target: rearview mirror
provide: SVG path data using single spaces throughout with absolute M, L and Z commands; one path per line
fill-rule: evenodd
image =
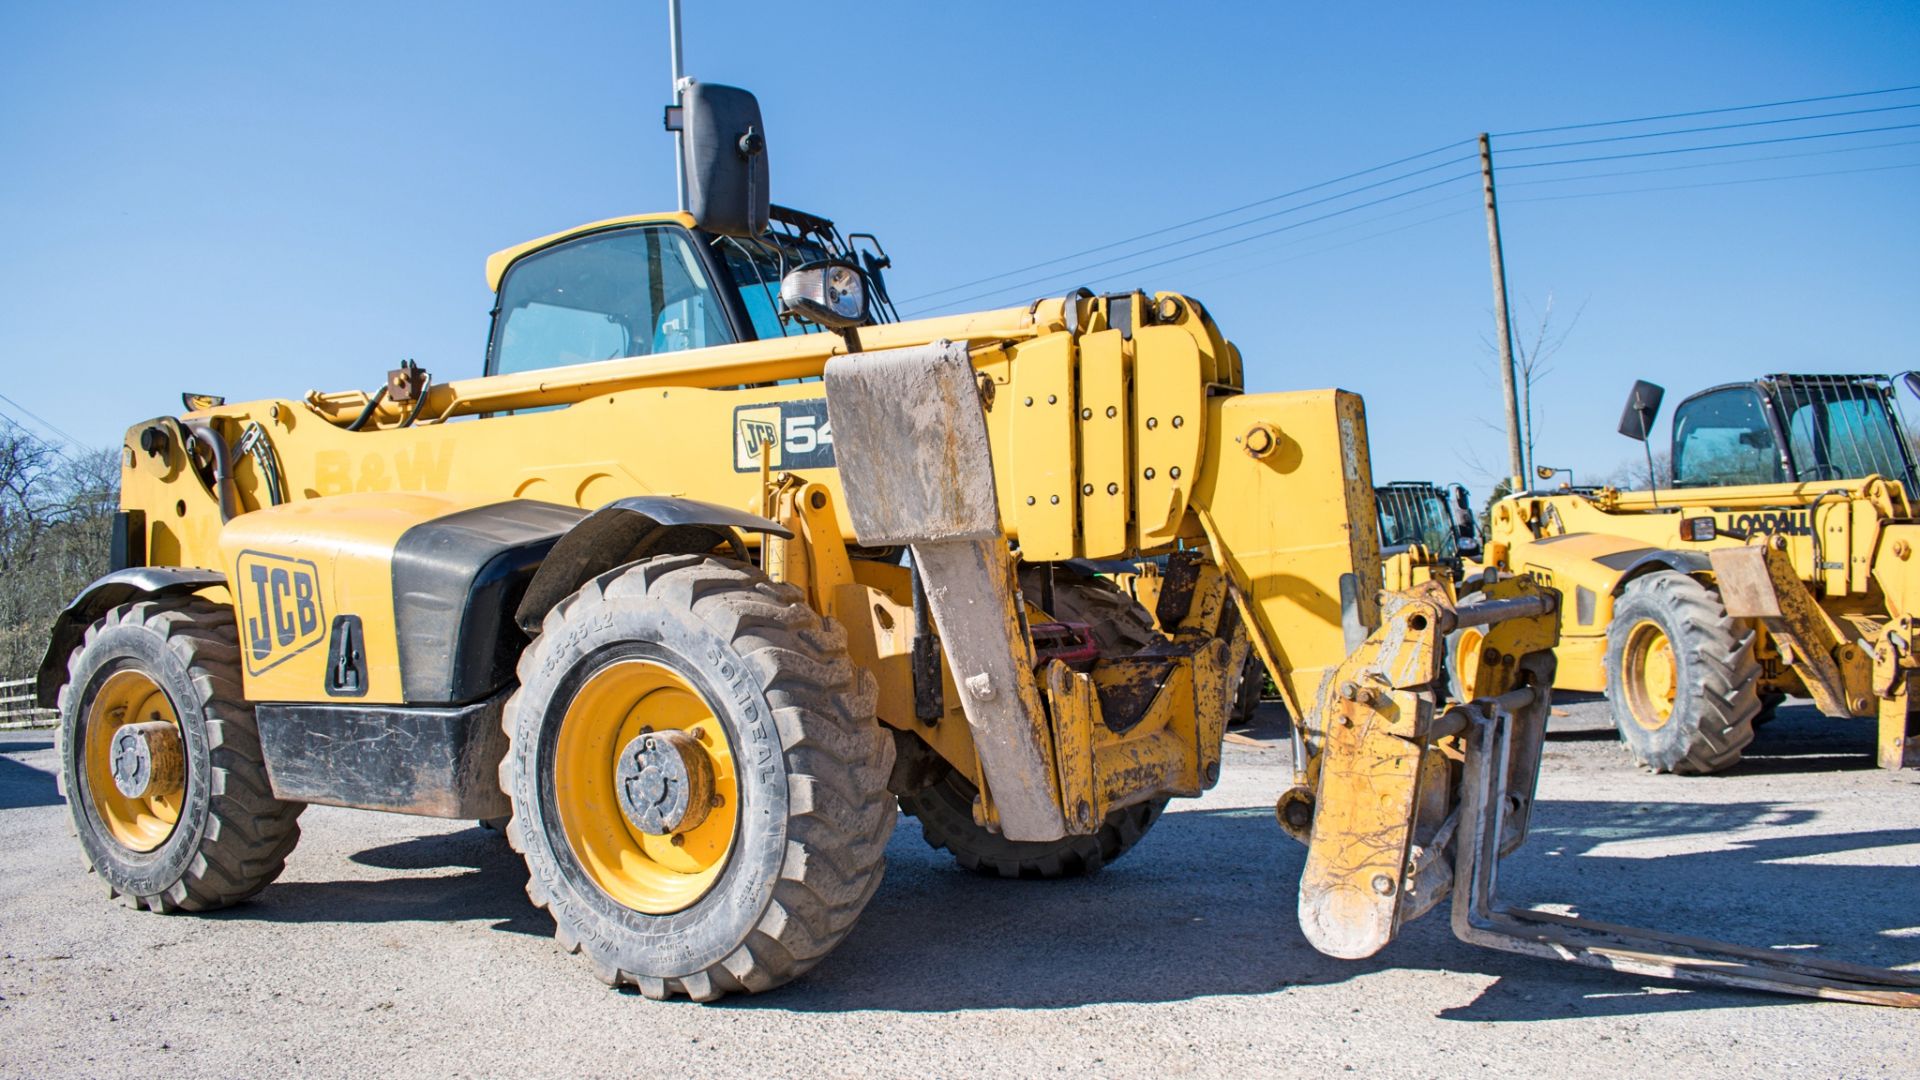
M 1635 440 L 1645 442 L 1650 434 L 1665 392 L 1661 386 L 1642 380 L 1637 380 L 1632 389 L 1618 427 L 1619 433 Z
M 679 120 L 683 134 L 684 167 L 689 210 L 699 227 L 716 234 L 739 237 L 759 237 L 767 230 L 770 219 L 769 171 L 764 128 L 756 99 L 750 92 L 731 86 L 694 82 L 684 90 Z
M 1905 386 L 1918 397 L 1920 397 L 1920 371 L 1910 371 L 1902 373 L 1901 378 Z

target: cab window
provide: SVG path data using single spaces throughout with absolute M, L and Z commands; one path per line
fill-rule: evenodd
M 1757 393 L 1751 388 L 1742 386 L 1704 393 L 1683 403 L 1675 413 L 1672 460 L 1673 482 L 1676 487 L 1715 486 L 1773 483 L 1784 481 L 1776 440 Z
M 685 230 L 671 226 L 640 226 L 586 236 L 522 257 L 508 271 L 500 289 L 487 366 L 487 374 L 507 374 L 560 366 L 678 351 L 731 342 L 717 300 Z
M 1838 480 L 1878 475 L 1907 482 L 1906 458 L 1899 433 L 1877 388 L 1856 385 L 1812 383 L 1784 386 L 1781 394 L 1793 464 L 1800 480 Z

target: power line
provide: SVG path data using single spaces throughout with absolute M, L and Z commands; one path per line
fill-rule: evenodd
M 1920 145 L 1920 140 L 1902 140 L 1893 142 L 1731 159 L 1720 161 L 1699 162 L 1639 169 L 1624 169 L 1605 172 L 1502 182 L 1501 188 L 1576 182 L 1586 180 L 1655 173 L 1725 167 L 1733 165 L 1849 153 L 1857 153 L 1881 149 Z
M 1422 200 L 1389 212 L 1369 216 L 1291 240 L 1285 246 L 1289 247 L 1312 242 L 1423 211 L 1443 204 L 1459 202 L 1463 193 L 1456 192 L 1433 199 Z M 1265 257 L 1266 252 L 1256 250 L 1238 253 L 1202 264 L 1202 268 L 1209 269 L 1227 266 L 1235 262 Z
M 1314 217 L 1195 251 L 1173 256 L 1103 276 L 1100 280 L 1138 273 L 1283 233 L 1445 185 L 1478 176 L 1478 170 L 1459 174 L 1437 181 Z M 1059 274 L 1042 280 L 1008 287 L 981 296 L 988 296 L 1054 280 Z M 956 304 L 983 297 L 977 296 L 952 302 Z M 1081 270 L 1099 268 L 1098 264 Z M 1117 262 L 1121 259 L 1112 259 L 1105 262 Z
M 1323 247 L 1297 253 L 1284 258 L 1254 265 L 1229 273 L 1201 279 L 1193 283 L 1193 287 L 1203 286 L 1241 274 L 1252 273 L 1387 236 L 1437 222 L 1480 212 L 1480 207 L 1473 205 L 1458 208 L 1411 222 Z M 1342 230 L 1331 230 L 1310 238 L 1303 238 L 1302 244 Z M 1384 215 L 1359 224 L 1364 225 L 1396 215 Z M 1426 207 L 1449 200 L 1436 200 L 1422 205 Z
M 1242 229 L 1253 224 L 1340 200 L 1473 158 L 1456 158 L 1192 235 L 1181 237 L 964 297 L 907 311 L 908 318 L 1093 272 L 1130 259 Z M 1162 236 L 1426 158 L 1472 142 L 1461 140 L 1328 180 L 1071 253 L 906 298 L 902 304 L 934 298 Z M 1576 158 L 1503 164 L 1503 171 L 1692 153 L 1913 129 L 1920 124 L 1907 124 Z M 1916 85 L 1613 120 L 1502 132 L 1497 137 L 1504 138 L 1852 99 L 1920 90 Z M 1501 149 L 1513 153 L 1764 126 L 1920 108 L 1917 103 L 1581 140 Z M 1461 179 L 1454 177 L 1298 223 L 1103 276 L 1094 281 L 1138 272 L 1259 239 Z M 1643 172 L 1712 167 L 1810 154 L 1775 156 L 1568 177 L 1513 181 L 1514 185 L 1561 182 Z M 1812 154 L 1850 152 L 1877 147 L 1846 147 Z
M 1749 184 L 1814 177 L 1845 175 L 1920 167 L 1920 162 L 1905 163 L 1835 170 L 1830 170 L 1705 182 L 1692 184 L 1651 186 L 1600 191 L 1522 197 L 1505 201 L 1519 203 L 1587 198 L 1638 193 L 1684 190 Z
M 1603 161 L 1666 155 L 1750 146 L 1779 144 L 1853 135 L 1920 128 L 1919 123 L 1803 135 L 1666 149 L 1594 156 L 1543 162 L 1527 162 L 1499 166 L 1504 171 Z
M 1070 275 L 1074 277 L 1099 269 L 1117 262 L 1229 232 L 1260 222 L 1287 215 L 1431 172 L 1437 169 L 1475 159 L 1472 154 L 1447 160 L 1368 184 L 1352 188 L 1293 206 L 1185 237 L 1099 260 L 1070 270 L 1055 271 L 1022 283 L 990 289 L 984 292 L 910 311 L 909 315 L 965 303 L 1056 280 Z M 1402 194 L 1408 194 L 1428 189 L 1420 186 Z
M 53 432 L 70 444 L 77 448 L 84 448 L 81 443 L 63 430 L 4 394 L 0 394 L 0 399 L 41 426 Z M 54 449 L 63 456 L 72 460 L 72 456 L 62 447 L 55 445 Z
M 1889 88 L 1745 105 L 1638 117 L 1634 118 L 1582 123 L 1494 133 L 1496 139 L 1629 124 L 1758 110 L 1762 109 L 1883 95 L 1920 90 L 1920 85 Z
M 1667 136 L 1729 130 L 1885 112 L 1910 110 L 1920 108 L 1920 103 L 1908 104 L 1781 118 L 1625 135 L 1516 147 L 1502 147 L 1503 154 L 1655 138 Z
M 910 303 L 1012 276 L 1185 228 L 1330 186 L 1424 158 L 1469 143 L 1473 140 L 1462 140 L 1287 192 L 1267 197 L 1234 207 L 1070 254 L 903 299 L 900 303 Z

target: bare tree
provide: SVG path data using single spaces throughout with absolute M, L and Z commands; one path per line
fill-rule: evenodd
M 109 524 L 117 506 L 118 456 L 112 451 L 65 451 L 13 424 L 0 419 L 0 678 L 26 677 L 36 670 L 53 617 L 84 585 L 106 572 L 109 559 Z
M 1521 421 L 1522 463 L 1523 472 L 1530 482 L 1535 468 L 1534 414 L 1531 404 L 1532 389 L 1554 371 L 1552 361 L 1579 322 L 1585 307 L 1584 301 L 1563 326 L 1556 326 L 1556 297 L 1549 291 L 1543 304 L 1536 310 L 1529 301 L 1523 301 L 1532 320 L 1531 331 L 1516 332 L 1514 343 L 1515 380 Z M 1498 363 L 1499 350 L 1491 337 L 1483 335 L 1482 341 L 1494 364 Z
M 1671 467 L 1670 452 L 1665 449 L 1653 449 L 1652 455 L 1651 477 L 1647 459 L 1644 454 L 1624 460 L 1610 472 L 1600 479 L 1599 484 L 1623 491 L 1635 491 L 1648 490 L 1650 485 L 1655 489 L 1664 489 L 1671 486 Z

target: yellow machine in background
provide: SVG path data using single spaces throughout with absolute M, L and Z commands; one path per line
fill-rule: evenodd
M 1494 905 L 1492 866 L 1527 834 L 1553 675 L 1557 595 L 1524 577 L 1489 583 L 1471 609 L 1432 586 L 1384 594 L 1364 412 L 1357 396 L 1336 390 L 1243 394 L 1242 359 L 1197 300 L 1173 293 L 1084 294 L 939 320 L 889 322 L 878 244 L 858 254 L 826 220 L 769 207 L 760 113 L 744 90 L 695 83 L 683 105 L 691 212 L 609 219 L 506 250 L 487 263 L 496 298 L 484 377 L 440 382 L 405 364 L 378 389 L 232 404 L 206 397 L 128 431 L 114 572 L 63 612 L 40 674 L 41 699 L 61 708 L 67 785 L 82 848 L 112 889 L 155 911 L 205 911 L 246 899 L 281 872 L 307 802 L 470 819 L 506 817 L 535 901 L 608 983 L 702 1000 L 779 986 L 826 957 L 878 888 L 897 805 L 963 864 L 994 876 L 1055 877 L 1089 871 L 1126 853 L 1174 798 L 1200 795 L 1219 780 L 1227 710 L 1250 648 L 1266 664 L 1296 720 L 1296 783 L 1277 803 L 1281 824 L 1309 845 L 1298 910 L 1307 939 L 1331 956 L 1367 957 L 1450 894 L 1456 934 L 1491 946 L 1634 971 L 1866 1001 L 1920 1004 L 1902 975 L 1738 955 Z M 1164 558 L 1151 637 L 1128 635 L 1145 615 L 1077 560 Z M 1448 702 L 1440 673 L 1447 634 L 1477 627 L 1476 701 Z
M 1406 590 L 1428 580 L 1443 580 L 1456 585 L 1479 572 L 1482 546 L 1477 522 L 1470 507 L 1467 489 L 1458 483 L 1441 486 L 1427 481 L 1398 481 L 1375 487 L 1380 526 L 1384 586 L 1391 590 Z
M 1512 496 L 1493 507 L 1488 562 L 1557 589 L 1565 596 L 1557 687 L 1607 693 L 1620 735 L 1642 765 L 1658 771 L 1710 773 L 1732 765 L 1783 695 L 1806 695 L 1829 717 L 1878 717 L 1878 763 L 1896 769 L 1909 759 L 1914 620 L 1920 612 L 1920 576 L 1913 567 L 1920 531 L 1912 503 L 1914 465 L 1889 379 L 1883 376 L 1778 375 L 1701 391 L 1674 410 L 1671 487 L 1628 493 L 1609 488 Z M 1660 402 L 1660 388 L 1640 382 L 1628 404 L 1621 431 L 1644 442 Z

